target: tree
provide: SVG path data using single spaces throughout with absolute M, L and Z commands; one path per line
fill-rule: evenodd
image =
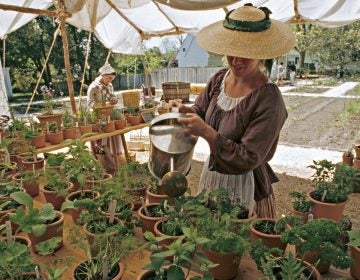
M 295 33 L 296 39 L 296 45 L 299 51 L 300 55 L 300 60 L 299 65 L 300 63 L 299 71 L 300 77 L 301 77 L 303 69 L 304 69 L 304 63 L 305 59 L 306 51 L 310 43 L 308 34 L 311 30 L 312 28 L 312 24 L 297 24 Z
M 358 21 L 352 24 L 335 28 L 325 28 L 318 26 L 314 26 L 308 33 L 307 43 L 305 49 L 310 53 L 314 54 L 320 59 L 320 63 L 323 68 L 329 67 L 338 69 L 339 76 L 342 77 L 345 69 L 349 66 L 356 65 L 360 60 L 360 22 Z

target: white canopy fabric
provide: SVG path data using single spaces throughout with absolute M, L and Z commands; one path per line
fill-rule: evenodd
M 272 18 L 285 22 L 304 21 L 327 27 L 334 27 L 349 24 L 360 19 L 360 0 L 330 0 L 322 1 L 320 5 L 318 0 L 231 0 L 95 0 L 65 0 L 66 9 L 73 15 L 67 19 L 68 23 L 82 29 L 94 32 L 98 39 L 108 48 L 117 53 L 132 54 L 143 54 L 143 40 L 151 37 L 185 33 L 196 33 L 204 26 L 224 18 L 226 12 L 250 2 L 255 6 L 267 6 L 272 12 Z M 0 38 L 13 31 L 33 19 L 37 15 L 0 10 Z M 42 9 L 46 9 L 52 5 L 53 0 L 0 0 L 0 4 L 12 5 Z

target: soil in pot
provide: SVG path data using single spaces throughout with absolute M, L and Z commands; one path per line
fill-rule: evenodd
M 263 244 L 264 245 L 270 248 L 276 247 L 285 250 L 287 244 L 282 242 L 281 243 L 280 237 L 281 235 L 275 232 L 274 225 L 275 227 L 276 220 L 272 219 L 255 219 L 250 225 L 250 238 L 253 242 L 254 241 L 258 239 L 261 239 Z
M 73 185 L 70 181 L 68 184 L 68 188 L 60 192 L 58 191 L 54 191 L 50 189 L 48 189 L 46 185 L 42 188 L 42 191 L 47 202 L 52 204 L 53 205 L 55 210 L 60 210 L 62 204 L 65 200 L 66 194 L 67 196 L 69 192 L 70 194 L 71 189 L 73 189 Z
M 39 182 L 40 174 L 38 173 L 33 174 L 33 173 L 34 172 L 30 171 L 26 173 L 19 173 L 15 174 L 12 178 L 17 184 L 22 185 L 26 193 L 27 193 L 32 197 L 36 197 L 39 193 Z

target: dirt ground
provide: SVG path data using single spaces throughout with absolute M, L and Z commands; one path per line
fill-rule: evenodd
M 340 98 L 308 97 L 296 96 L 283 96 L 289 113 L 288 118 L 281 133 L 280 142 L 282 144 L 305 146 L 321 148 L 340 151 L 345 151 L 356 143 L 360 143 L 360 131 L 359 127 L 360 121 L 360 115 L 356 115 L 344 123 L 339 120 L 339 115 L 350 102 L 348 99 Z M 311 189 L 311 181 L 306 179 L 285 175 L 287 174 L 277 174 L 280 180 L 279 182 L 273 185 L 276 198 L 278 218 L 283 214 L 288 214 L 291 207 L 291 201 L 288 193 L 295 190 L 300 191 L 306 191 Z M 360 230 L 360 194 L 352 194 L 350 201 L 345 209 L 345 215 L 350 219 L 353 224 L 353 229 Z M 193 161 L 191 172 L 188 176 L 188 179 L 191 189 L 196 192 L 203 163 L 198 161 Z

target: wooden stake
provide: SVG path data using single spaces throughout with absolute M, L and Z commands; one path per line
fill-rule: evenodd
M 117 203 L 117 201 L 116 200 L 112 200 L 110 204 L 109 203 L 108 211 L 110 215 L 109 218 L 109 223 L 112 224 L 114 223 L 115 214 Z
M 325 190 L 321 198 L 322 203 L 325 199 L 327 194 L 327 190 Z
M 35 266 L 36 279 L 38 280 L 42 279 L 40 278 L 39 267 L 38 266 Z
M 6 237 L 7 243 L 11 243 L 13 242 L 12 229 L 11 222 L 9 221 L 7 221 L 5 222 L 6 226 Z
M 109 259 L 106 254 L 103 258 L 103 278 L 101 279 L 106 280 L 108 280 L 109 269 L 108 267 Z
M 142 196 L 141 198 L 142 206 L 145 206 L 143 208 L 146 216 L 150 217 L 150 214 L 146 206 L 145 200 Z
M 251 200 L 249 204 L 248 217 L 248 219 L 252 217 L 255 206 L 255 200 Z

